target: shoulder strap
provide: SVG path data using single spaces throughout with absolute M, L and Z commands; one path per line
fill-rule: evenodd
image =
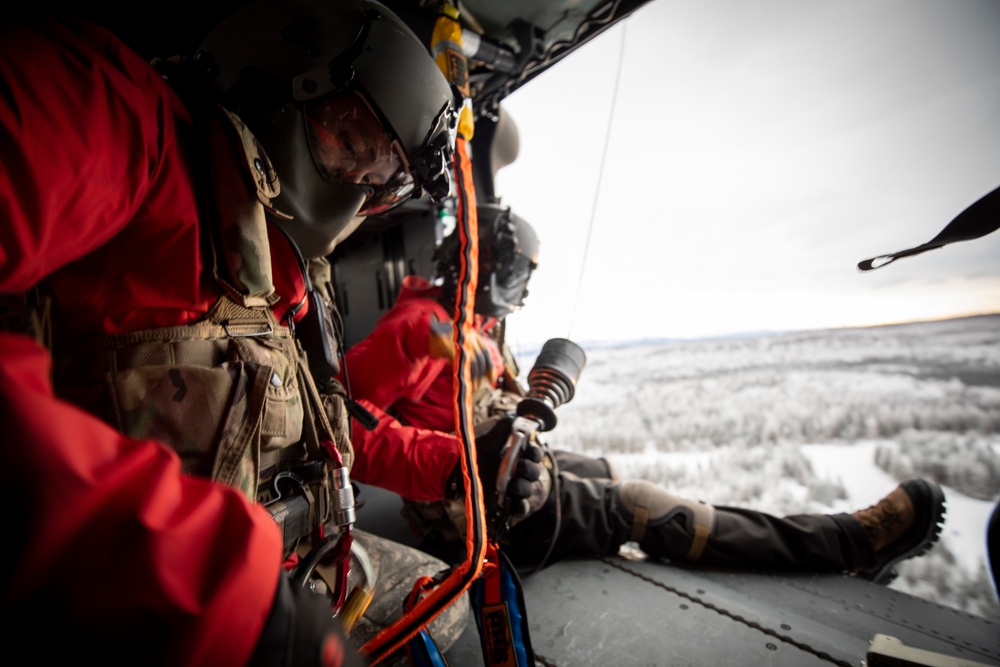
M 271 163 L 262 147 L 240 118 L 218 105 L 211 105 L 205 118 L 208 146 L 205 168 L 207 181 L 205 211 L 207 237 L 211 247 L 214 277 L 226 295 L 244 307 L 268 307 L 275 302 L 265 210 L 279 193 L 279 184 Z
M 271 202 L 280 194 L 280 185 L 272 163 L 261 145 L 239 117 L 213 101 L 215 95 L 209 87 L 201 63 L 183 55 L 167 58 L 154 58 L 151 63 L 179 96 L 190 113 L 197 138 L 194 168 L 197 175 L 199 209 L 206 254 L 206 264 L 212 266 L 214 279 L 224 294 L 244 307 L 262 307 L 272 305 L 275 301 L 264 210 L 282 218 Z

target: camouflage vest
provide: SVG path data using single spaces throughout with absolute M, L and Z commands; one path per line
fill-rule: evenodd
M 278 324 L 270 307 L 275 302 L 264 208 L 279 191 L 265 153 L 239 118 L 219 108 L 209 118 L 209 175 L 203 228 L 212 252 L 214 277 L 223 294 L 202 320 L 192 324 L 70 340 L 53 330 L 54 379 L 57 393 L 107 421 L 128 436 L 165 442 L 178 452 L 186 473 L 207 477 L 240 489 L 248 498 L 268 505 L 293 492 L 285 485 L 295 481 L 294 493 L 308 500 L 308 518 L 301 518 L 295 530 L 276 515 L 285 532 L 286 548 L 294 540 L 330 519 L 332 479 L 322 441 L 335 443 L 349 469 L 353 458 L 342 394 L 336 382 L 323 384 L 329 393 L 321 395 L 309 371 L 306 356 L 289 327 Z M 321 296 L 332 309 L 332 293 Z M 322 274 L 325 259 L 312 268 Z

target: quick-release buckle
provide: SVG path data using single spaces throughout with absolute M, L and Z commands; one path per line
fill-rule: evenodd
M 304 480 L 299 476 L 287 470 L 276 474 L 271 483 L 273 497 L 268 501 L 262 503 L 282 532 L 284 553 L 288 555 L 293 552 L 299 541 L 309 537 L 313 530 L 313 500 Z
M 221 324 L 228 337 L 260 337 L 273 335 L 274 331 L 273 324 L 265 318 L 255 320 L 223 320 Z

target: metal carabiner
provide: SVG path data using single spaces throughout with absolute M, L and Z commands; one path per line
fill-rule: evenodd
M 332 615 L 340 619 L 344 631 L 349 633 L 366 611 L 373 598 L 377 576 L 366 550 L 355 540 L 349 529 L 338 535 L 331 535 L 324 538 L 309 551 L 291 571 L 292 586 L 304 587 L 310 585 L 316 575 L 330 588 Z M 348 593 L 352 556 L 359 565 L 361 581 Z

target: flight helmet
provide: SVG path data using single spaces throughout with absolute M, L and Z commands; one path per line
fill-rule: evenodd
M 534 229 L 524 220 L 511 212 L 509 207 L 489 203 L 478 205 L 479 250 L 478 257 L 478 284 L 474 309 L 476 313 L 489 317 L 503 318 L 521 307 L 528 293 L 527 286 L 532 272 L 537 266 L 539 243 Z M 460 245 L 456 229 L 443 240 L 436 254 L 436 273 L 442 281 L 443 293 L 452 299 L 457 294 L 460 262 Z
M 280 193 L 273 202 L 280 223 L 308 258 L 328 255 L 337 236 L 355 217 L 380 214 L 425 191 L 436 202 L 447 196 L 451 189 L 451 166 L 459 111 L 456 95 L 420 40 L 395 14 L 375 0 L 255 0 L 220 22 L 201 43 L 196 56 L 224 105 L 240 117 L 267 152 L 280 182 Z

